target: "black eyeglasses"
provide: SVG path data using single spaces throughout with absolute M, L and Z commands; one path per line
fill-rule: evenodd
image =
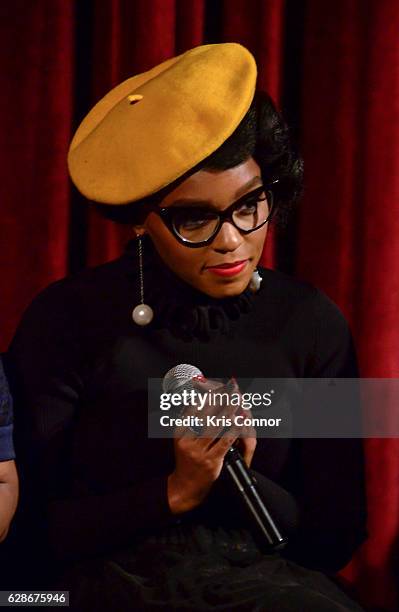
M 154 205 L 150 208 L 159 215 L 165 224 L 179 242 L 188 247 L 195 248 L 208 245 L 214 240 L 225 221 L 230 221 L 242 234 L 248 234 L 259 229 L 270 221 L 275 211 L 272 186 L 277 183 L 278 179 L 268 185 L 260 187 L 246 194 L 223 211 L 219 212 L 206 207 L 188 206 L 173 206 L 162 208 Z

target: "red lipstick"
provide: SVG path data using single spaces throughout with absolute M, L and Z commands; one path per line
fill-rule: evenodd
M 206 268 L 212 273 L 221 276 L 233 276 L 238 274 L 244 269 L 247 264 L 248 260 L 237 261 L 229 264 L 222 264 L 215 266 L 210 266 Z

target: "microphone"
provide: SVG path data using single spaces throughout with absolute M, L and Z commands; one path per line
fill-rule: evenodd
M 256 480 L 249 470 L 239 450 L 233 446 L 227 451 L 224 462 L 225 467 L 241 498 L 244 502 L 253 520 L 258 531 L 266 542 L 268 547 L 278 550 L 285 546 L 287 539 L 283 537 L 271 516 L 258 490 Z M 179 364 L 168 371 L 164 377 L 162 386 L 164 392 L 173 393 L 179 393 L 186 389 L 189 390 L 193 389 L 192 378 L 199 376 L 203 376 L 202 372 L 195 366 L 188 364 Z
M 168 370 L 163 379 L 162 385 L 164 393 L 178 393 L 184 390 L 189 390 L 193 389 L 192 379 L 198 376 L 203 376 L 202 372 L 197 367 L 187 364 L 180 364 Z

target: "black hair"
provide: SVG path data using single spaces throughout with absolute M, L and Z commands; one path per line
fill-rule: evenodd
M 138 202 L 119 206 L 94 204 L 98 211 L 107 218 L 116 222 L 135 225 L 143 222 L 146 212 L 145 202 L 160 201 L 183 180 L 188 176 L 201 169 L 216 171 L 229 169 L 245 161 L 252 156 L 260 167 L 263 181 L 266 186 L 278 180 L 272 187 L 276 209 L 274 220 L 281 226 L 285 226 L 290 211 L 302 193 L 303 177 L 303 162 L 292 143 L 289 129 L 281 115 L 277 110 L 270 96 L 261 92 L 257 92 L 248 111 L 234 132 L 218 149 L 183 176 L 173 183 L 155 194 Z

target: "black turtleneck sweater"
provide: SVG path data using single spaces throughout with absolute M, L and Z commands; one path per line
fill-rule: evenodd
M 153 324 L 140 328 L 132 322 L 131 311 L 138 302 L 137 258 L 132 244 L 123 256 L 115 261 L 52 284 L 36 298 L 26 312 L 8 352 L 6 365 L 15 397 L 15 443 L 21 478 L 20 533 L 27 535 L 33 549 L 44 551 L 44 557 L 70 561 L 116 549 L 144 534 L 175 522 L 167 503 L 167 477 L 174 469 L 173 442 L 147 438 L 147 378 L 162 378 L 169 369 L 179 363 L 194 364 L 210 378 L 234 377 L 356 377 L 356 361 L 348 326 L 335 304 L 312 286 L 275 271 L 262 269 L 263 283 L 258 293 L 220 301 L 208 299 L 172 276 L 146 247 L 145 293 L 156 314 Z M 365 499 L 361 440 L 337 439 L 259 439 L 252 464 L 266 502 L 282 530 L 290 534 L 290 543 L 283 554 L 300 564 L 333 572 L 344 566 L 365 536 Z M 231 511 L 235 503 L 222 478 L 214 487 L 208 501 L 193 514 L 201 521 L 209 510 L 214 520 L 245 523 L 246 518 Z

